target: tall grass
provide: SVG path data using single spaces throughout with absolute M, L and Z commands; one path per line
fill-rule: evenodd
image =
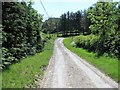
M 119 60 L 117 58 L 113 58 L 104 56 L 97 57 L 97 54 L 92 52 L 88 52 L 88 51 L 82 48 L 73 47 L 71 44 L 72 40 L 72 38 L 67 38 L 63 41 L 64 43 L 64 45 L 73 52 L 77 54 L 77 55 L 81 57 L 96 67 L 107 75 L 114 79 L 115 81 L 119 82 L 120 80 L 119 76 L 118 75 L 118 64 Z
M 26 57 L 28 58 L 23 59 L 19 62 L 10 66 L 9 68 L 2 72 L 2 88 L 22 88 L 26 86 L 34 85 L 35 80 L 37 79 L 36 75 L 39 75 L 37 76 L 42 77 L 44 75 L 44 71 L 40 68 L 46 66 L 47 66 L 50 58 L 53 52 L 53 43 L 56 37 L 54 35 L 53 38 L 49 40 L 45 46 L 44 51 L 40 53 L 35 54 L 37 55 Z

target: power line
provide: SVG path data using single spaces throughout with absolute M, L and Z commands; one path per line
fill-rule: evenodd
M 45 12 L 49 19 L 49 16 L 41 0 L 40 1 L 40 2 Z

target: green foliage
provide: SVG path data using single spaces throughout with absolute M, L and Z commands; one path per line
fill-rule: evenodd
M 98 41 L 99 37 L 91 34 L 92 35 L 88 35 L 86 36 L 82 35 L 74 37 L 73 41 L 75 42 L 77 48 L 78 47 L 82 47 L 89 50 L 95 51 L 96 49 L 96 48 Z
M 94 4 L 94 6 L 88 10 L 89 16 L 88 16 L 90 19 L 92 23 L 92 26 L 91 24 L 90 28 L 92 32 L 92 33 L 101 35 L 105 33 L 107 35 L 109 35 L 111 33 L 115 33 L 115 29 L 117 28 L 116 24 L 117 26 L 116 19 L 117 21 L 116 12 L 117 9 L 116 8 L 117 3 L 109 2 L 96 2 L 98 3 Z M 111 25 L 111 29 L 110 27 Z
M 98 41 L 97 48 L 97 49 L 99 53 L 99 54 L 108 53 L 114 56 L 115 54 L 118 58 L 120 54 L 119 48 L 120 44 L 119 41 L 120 43 L 120 32 L 119 30 L 117 21 L 118 21 L 120 14 L 120 12 L 118 8 L 117 9 L 117 4 L 119 3 L 115 2 L 97 2 L 93 7 L 88 9 L 89 14 L 88 17 L 89 19 L 90 17 L 91 22 L 92 22 L 90 26 L 91 32 L 94 34 L 99 36 L 100 37 Z
M 82 25 L 82 19 L 86 17 L 84 15 L 83 13 L 82 15 L 82 11 L 78 11 L 75 13 L 71 12 L 71 14 L 68 10 L 68 12 L 61 15 L 60 20 L 59 28 L 59 32 L 63 34 L 63 36 L 72 35 L 76 35 L 80 33 L 84 33 L 85 30 L 83 30 L 87 28 L 82 28 L 81 23 Z M 83 19 L 85 20 L 87 19 Z
M 42 31 L 47 34 L 49 34 L 56 33 L 58 30 L 59 23 L 60 19 L 58 18 L 50 18 L 44 22 L 42 26 L 43 28 L 43 30 Z
M 3 45 L 2 52 L 3 52 L 2 57 L 2 64 L 3 68 L 13 63 L 17 62 L 22 58 L 26 57 L 28 55 L 34 55 L 36 53 L 41 51 L 43 47 L 42 44 L 42 42 L 40 34 L 40 30 L 42 29 L 41 24 L 42 26 L 42 16 L 37 13 L 37 11 L 32 8 L 32 2 L 2 2 L 2 7 L 3 11 L 2 16 L 3 20 L 2 27 L 3 25 L 2 36 L 2 47 Z
M 89 28 L 89 27 L 91 23 L 90 19 L 86 16 L 88 16 L 88 14 L 87 10 L 83 10 L 85 11 L 80 11 L 74 12 L 76 13 L 70 12 L 68 10 L 68 12 L 61 15 L 60 19 L 59 28 L 58 26 L 59 31 L 58 32 L 62 33 L 63 36 L 68 36 L 77 35 L 81 33 L 87 35 L 91 33 L 90 29 Z
M 88 11 L 86 10 L 84 10 L 83 13 L 80 25 L 82 30 L 83 35 L 86 35 L 91 34 L 91 29 L 90 31 L 89 27 L 91 24 L 91 22 L 89 18 L 88 17 Z
M 68 35 L 70 33 L 71 36 L 72 34 L 72 32 L 80 34 L 84 34 L 77 37 L 75 37 L 73 42 L 75 42 L 75 44 L 73 44 L 73 46 L 82 47 L 91 51 L 99 52 L 98 53 L 99 55 L 106 54 L 106 55 L 108 54 L 114 57 L 120 57 L 120 22 L 120 4 L 117 2 L 98 2 L 86 10 L 82 11 L 84 12 L 71 13 L 63 14 L 61 17 L 61 28 L 62 34 Z M 83 36 L 83 35 L 87 35 L 88 36 Z
M 86 10 L 82 11 L 79 11 L 75 13 L 71 12 L 71 13 L 69 12 L 62 14 L 60 20 L 59 32 L 62 33 L 63 36 L 68 36 L 83 34 L 83 35 L 87 35 L 89 36 L 84 36 L 80 35 L 80 36 L 75 38 L 75 44 L 73 44 L 73 46 L 77 45 L 78 47 L 82 47 L 87 49 L 91 51 L 91 50 L 97 52 L 98 52 L 99 55 L 106 54 L 108 54 L 115 57 L 120 57 L 120 21 L 120 3 L 116 2 L 101 2 L 99 1 L 92 6 Z M 89 35 L 92 34 L 94 35 Z
M 53 53 L 54 40 L 56 39 L 56 36 L 54 35 L 53 34 L 50 40 L 49 39 L 44 48 L 44 51 L 36 54 L 33 56 L 28 56 L 28 57 L 23 59 L 18 63 L 13 64 L 9 66 L 9 69 L 4 70 L 2 73 L 2 88 L 36 88 L 35 85 L 36 87 L 35 83 L 38 78 L 43 78 L 44 72 L 42 67 L 46 68 L 47 64 L 48 66 L 49 60 L 51 57 L 51 56 Z

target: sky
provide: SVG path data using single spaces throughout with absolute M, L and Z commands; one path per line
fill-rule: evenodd
M 83 10 L 88 8 L 93 5 L 93 4 L 97 2 L 97 0 L 41 0 L 50 18 L 51 17 L 56 17 L 56 18 L 61 16 L 61 14 L 68 12 L 66 11 L 75 12 L 79 10 Z M 38 11 L 38 13 L 42 14 L 43 16 L 43 21 L 47 19 L 48 19 L 48 17 L 45 12 L 40 2 L 40 0 L 34 0 L 33 8 Z M 115 0 L 113 1 L 117 1 L 119 0 Z

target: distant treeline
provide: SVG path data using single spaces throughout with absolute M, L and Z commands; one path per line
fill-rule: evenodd
M 32 8 L 32 2 L 2 2 L 2 26 L 0 26 L 0 30 L 2 30 L 2 62 L 1 67 L 3 68 L 13 63 L 17 62 L 22 58 L 26 57 L 28 55 L 34 55 L 36 53 L 41 51 L 43 47 L 42 41 L 41 39 L 40 32 L 42 29 L 42 15 L 38 14 L 36 10 Z
M 68 35 L 79 34 L 79 33 L 86 34 L 90 34 L 91 32 L 89 28 L 89 27 L 91 23 L 90 19 L 88 17 L 87 19 L 88 13 L 85 9 L 84 11 L 78 11 L 75 13 L 71 12 L 67 11 L 69 12 L 63 14 L 62 16 L 61 14 L 60 21 L 59 32 L 63 34 L 64 36 Z

